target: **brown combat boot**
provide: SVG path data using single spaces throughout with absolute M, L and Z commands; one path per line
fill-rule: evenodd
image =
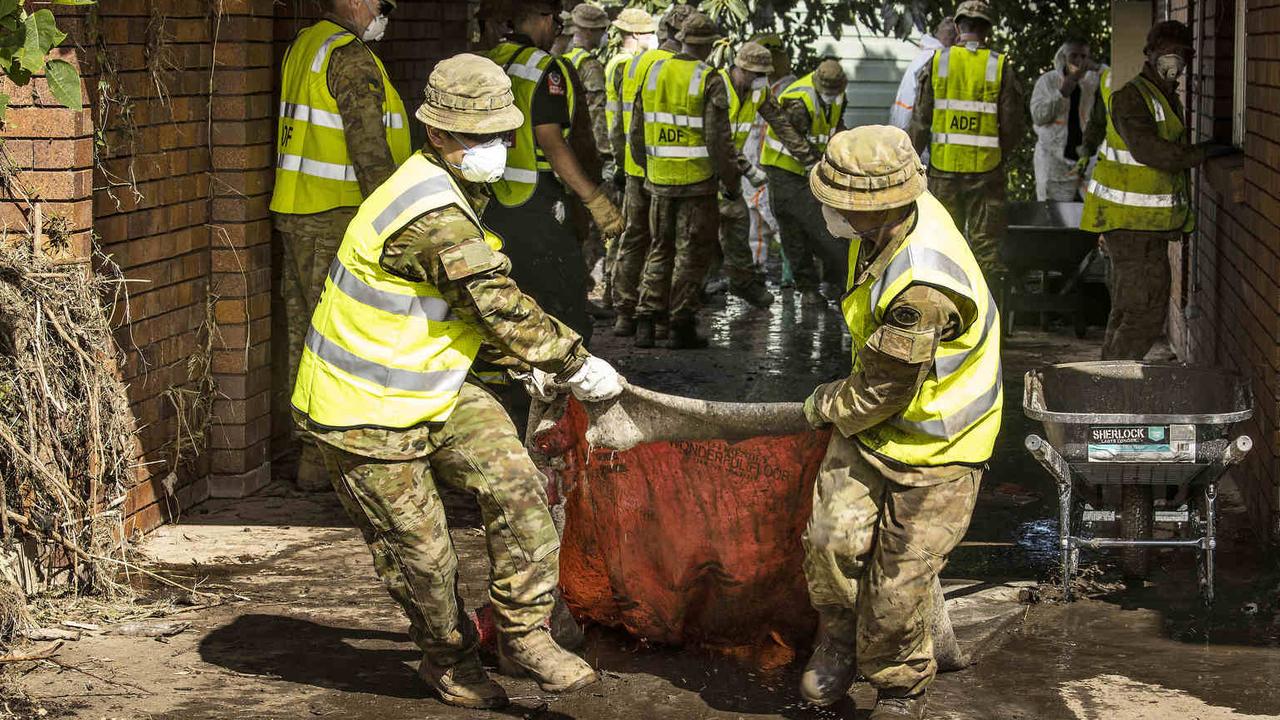
M 906 696 L 893 696 L 879 695 L 875 705 L 868 720 L 924 720 L 927 703 L 925 692 L 914 695 Z
M 597 674 L 585 661 L 557 645 L 546 628 L 540 628 L 519 636 L 501 636 L 499 640 L 499 668 L 501 672 L 513 677 L 531 676 L 543 691 L 560 693 L 574 691 L 599 681 Z
M 767 309 L 774 301 L 774 295 L 767 290 L 763 282 L 755 279 L 750 282 L 737 285 L 731 284 L 729 289 L 730 293 L 744 300 L 749 304 L 759 309 Z
M 847 639 L 833 637 L 832 630 L 833 621 L 823 612 L 819 618 L 819 626 L 814 650 L 801 676 L 800 691 L 803 698 L 813 705 L 828 706 L 847 696 L 856 676 L 856 656 L 852 643 L 852 635 Z
M 634 340 L 635 347 L 640 348 L 652 348 L 655 344 L 655 328 L 654 321 L 650 318 L 638 318 L 633 322 L 635 323 Z
M 489 677 L 474 650 L 453 666 L 437 666 L 424 656 L 418 671 L 419 677 L 432 688 L 445 704 L 474 709 L 482 709 L 502 707 L 508 703 L 508 697 L 504 689 Z
M 664 344 L 668 349 L 699 349 L 708 347 L 708 340 L 698 335 L 696 320 L 691 318 L 672 321 L 671 334 Z
M 637 323 L 634 317 L 632 316 L 619 313 L 616 318 L 612 330 L 612 335 L 619 337 L 630 337 L 635 335 L 637 330 Z

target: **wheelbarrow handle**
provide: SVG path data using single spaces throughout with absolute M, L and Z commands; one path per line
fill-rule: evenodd
M 1061 484 L 1069 484 L 1071 477 L 1070 467 L 1057 451 L 1043 438 L 1036 434 L 1031 434 L 1026 437 L 1024 444 L 1029 453 Z
M 1201 477 L 1199 482 L 1208 483 L 1215 483 L 1233 466 L 1241 462 L 1253 448 L 1253 442 L 1250 436 L 1243 435 L 1238 437 L 1233 441 L 1222 451 L 1221 455 L 1208 466 Z

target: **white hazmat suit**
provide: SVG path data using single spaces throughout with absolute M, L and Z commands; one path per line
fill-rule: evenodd
M 1061 93 L 1069 46 L 1065 43 L 1054 57 L 1054 69 L 1045 73 L 1037 80 L 1030 101 L 1030 112 L 1038 139 L 1034 153 L 1034 167 L 1038 200 L 1078 201 L 1078 189 L 1088 180 L 1076 171 L 1076 162 L 1064 157 L 1069 132 L 1068 123 L 1071 101 Z M 1081 134 L 1086 127 L 1097 93 L 1100 75 L 1097 69 L 1088 72 L 1079 83 L 1081 94 L 1078 109 Z

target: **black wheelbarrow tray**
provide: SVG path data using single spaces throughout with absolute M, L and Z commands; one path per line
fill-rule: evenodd
M 1242 377 L 1219 369 L 1127 361 L 1061 363 L 1026 373 L 1024 414 L 1043 423 L 1046 438 L 1028 434 L 1024 446 L 1057 481 L 1060 506 L 1059 528 L 1062 582 L 1068 600 L 1081 549 L 1121 548 L 1121 565 L 1128 581 L 1146 577 L 1150 547 L 1179 547 L 1197 550 L 1200 592 L 1207 604 L 1213 599 L 1217 483 L 1225 472 L 1243 459 L 1253 446 L 1248 435 L 1232 436 L 1232 425 L 1252 417 L 1253 395 Z M 1080 499 L 1081 490 L 1102 496 L 1102 486 L 1120 486 L 1120 513 L 1087 507 Z M 1120 537 L 1081 537 L 1081 525 L 1118 520 Z M 1158 487 L 1173 498 L 1169 511 L 1155 512 L 1152 491 Z M 1175 526 L 1174 538 L 1153 539 L 1151 531 L 1156 523 Z

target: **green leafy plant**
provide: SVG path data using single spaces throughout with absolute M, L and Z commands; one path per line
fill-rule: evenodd
M 65 60 L 49 57 L 50 53 L 65 40 L 66 34 L 57 27 L 56 18 L 51 10 L 43 8 L 30 13 L 21 0 L 0 0 L 0 71 L 13 85 L 22 86 L 29 84 L 33 75 L 44 72 L 50 92 L 57 101 L 70 109 L 79 110 L 83 105 L 80 76 L 75 66 Z M 78 6 L 94 4 L 94 0 L 51 0 L 54 5 Z M 0 92 L 0 122 L 2 122 L 10 100 L 9 94 Z

